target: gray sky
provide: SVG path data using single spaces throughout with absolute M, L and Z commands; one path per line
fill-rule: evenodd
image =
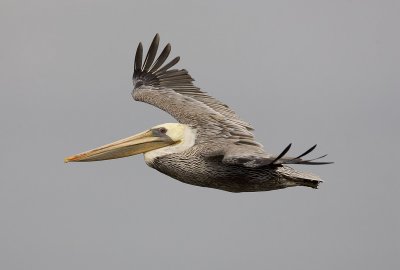
M 0 269 L 20 269 L 363 269 L 399 269 L 400 239 L 399 185 L 398 168 L 399 163 L 400 11 L 399 1 L 140 1 L 2 1 L 0 5 L 0 124 L 1 171 L 0 188 Z M 181 55 L 179 67 L 189 69 L 199 87 L 228 104 L 256 128 L 256 137 L 270 152 L 278 153 L 291 141 L 296 154 L 318 142 L 320 154 L 328 153 L 335 165 L 297 168 L 319 174 L 326 181 L 319 190 L 296 188 L 270 192 L 235 194 L 183 184 L 147 167 L 141 156 L 105 162 L 74 164 L 63 164 L 64 157 L 128 136 L 160 123 L 174 121 L 169 115 L 149 105 L 133 101 L 130 95 L 134 52 L 139 41 L 143 41 L 146 48 L 157 31 L 163 44 L 172 43 L 172 55 Z

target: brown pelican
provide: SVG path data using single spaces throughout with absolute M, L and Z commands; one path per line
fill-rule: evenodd
M 312 159 L 302 159 L 316 147 L 315 145 L 297 157 L 286 157 L 290 144 L 278 155 L 274 156 L 265 152 L 261 144 L 255 141 L 251 126 L 239 118 L 236 113 L 223 103 L 205 93 L 193 84 L 194 78 L 184 69 L 170 69 L 180 60 L 178 56 L 163 66 L 172 48 L 168 43 L 156 60 L 156 56 L 159 44 L 159 34 L 154 37 L 143 63 L 143 48 L 140 42 L 137 48 L 134 65 L 133 83 L 134 87 L 132 95 L 135 100 L 145 102 L 161 109 L 173 116 L 180 123 L 168 123 L 159 125 L 138 134 L 65 159 L 65 162 L 72 162 L 95 161 L 119 158 L 144 153 L 145 162 L 151 167 L 169 176 L 187 184 L 224 190 L 231 192 L 245 192 L 266 191 L 296 186 L 304 186 L 316 188 L 322 180 L 316 175 L 295 170 L 286 164 L 326 164 L 330 163 L 315 161 L 325 156 Z

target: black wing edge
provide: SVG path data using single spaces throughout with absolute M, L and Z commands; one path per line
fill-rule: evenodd
M 171 45 L 168 43 L 161 52 L 157 59 L 156 58 L 160 39 L 159 34 L 156 34 L 150 46 L 144 61 L 142 64 L 143 54 L 143 47 L 141 42 L 138 46 L 135 55 L 133 79 L 134 88 L 140 87 L 142 85 L 147 85 L 157 87 L 167 87 L 179 92 L 189 92 L 198 91 L 199 89 L 192 84 L 194 80 L 185 69 L 177 70 L 179 69 L 168 70 L 179 62 L 180 58 L 179 56 L 174 58 L 169 62 L 163 66 L 171 51 Z
M 300 155 L 294 158 L 288 157 L 284 157 L 286 154 L 290 149 L 292 145 L 291 142 L 281 153 L 268 164 L 266 165 L 277 165 L 292 164 L 313 165 L 320 165 L 331 164 L 335 162 L 327 162 L 315 161 L 321 159 L 327 156 L 328 155 L 323 155 L 319 157 L 311 159 L 303 159 L 301 158 L 307 155 L 314 150 L 317 146 L 317 144 L 314 145 L 306 151 Z

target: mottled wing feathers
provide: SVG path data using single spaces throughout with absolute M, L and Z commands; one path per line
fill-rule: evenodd
M 143 56 L 143 48 L 141 42 L 139 45 L 136 52 L 135 61 L 135 66 L 133 78 L 133 82 L 135 88 L 141 85 L 145 85 L 159 87 L 164 87 L 172 89 L 178 93 L 198 100 L 217 112 L 229 118 L 233 121 L 246 127 L 250 130 L 252 130 L 250 125 L 239 119 L 235 112 L 228 107 L 227 105 L 208 95 L 193 84 L 194 79 L 190 75 L 187 70 L 183 69 L 169 69 L 179 62 L 180 57 L 176 57 L 162 67 L 169 55 L 171 50 L 170 44 L 167 44 L 153 65 L 153 63 L 157 53 L 159 42 L 159 35 L 157 34 L 154 38 L 151 44 L 143 65 L 141 64 Z
M 223 103 L 205 93 L 193 84 L 194 79 L 190 75 L 186 69 L 170 69 L 181 59 L 178 57 L 173 58 L 170 62 L 166 62 L 171 50 L 170 44 L 167 44 L 158 57 L 156 57 L 159 44 L 159 34 L 154 37 L 148 52 L 143 62 L 143 47 L 141 43 L 137 47 L 135 58 L 133 80 L 134 87 L 133 94 L 134 99 L 148 103 L 162 109 L 170 114 L 182 123 L 194 125 L 200 125 L 210 134 L 219 134 L 223 137 L 246 140 L 251 144 L 259 144 L 253 141 L 252 127 L 247 123 L 238 118 L 235 112 Z

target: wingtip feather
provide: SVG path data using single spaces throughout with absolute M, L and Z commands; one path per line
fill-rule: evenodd
M 292 143 L 290 143 L 271 163 L 270 161 L 269 165 L 270 165 L 274 164 L 282 158 L 290 149 L 292 145 Z
M 147 72 L 151 66 L 156 56 L 159 44 L 160 38 L 158 32 L 153 39 L 145 59 L 142 70 L 145 72 Z
M 171 46 L 169 42 L 164 48 L 163 50 L 157 59 L 154 64 L 150 69 L 150 72 L 154 72 L 165 62 L 169 55 L 171 51 Z
M 142 64 L 143 48 L 143 46 L 141 42 L 139 42 L 136 52 L 135 56 L 134 71 L 137 72 L 141 70 Z

